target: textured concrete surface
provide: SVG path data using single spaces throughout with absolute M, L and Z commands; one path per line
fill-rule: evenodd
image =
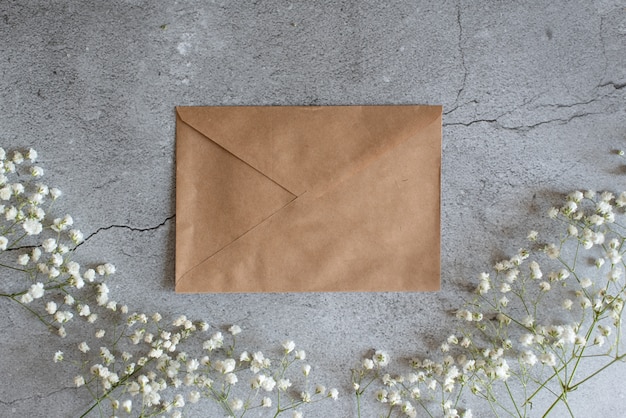
M 242 344 L 260 348 L 270 347 L 289 337 L 306 350 L 319 380 L 348 392 L 349 370 L 371 348 L 387 349 L 397 359 L 424 352 L 447 333 L 451 310 L 458 305 L 465 283 L 505 253 L 516 250 L 530 228 L 544 224 L 543 214 L 559 193 L 581 188 L 620 190 L 625 180 L 612 150 L 623 147 L 626 136 L 626 4 L 623 0 L 521 1 L 447 1 L 443 0 L 339 1 L 113 0 L 108 2 L 1 0 L 0 7 L 0 136 L 3 148 L 36 146 L 48 181 L 65 191 L 58 212 L 68 211 L 89 239 L 79 250 L 80 259 L 112 261 L 119 270 L 110 285 L 112 294 L 141 310 L 203 318 L 216 326 L 238 323 L 244 328 Z M 181 296 L 173 293 L 174 205 L 174 105 L 443 104 L 444 108 L 442 194 L 442 292 L 426 294 L 262 294 Z M 0 417 L 77 416 L 88 399 L 49 359 L 61 342 L 22 311 L 3 302 L 0 353 Z M 620 416 L 626 403 L 622 366 L 572 398 L 583 416 Z M 354 402 L 345 395 L 343 400 L 311 411 L 306 416 L 355 416 Z M 206 410 L 196 416 L 221 416 Z

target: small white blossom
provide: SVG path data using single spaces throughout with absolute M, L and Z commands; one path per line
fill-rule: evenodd
M 196 391 L 191 391 L 188 395 L 188 401 L 191 403 L 196 403 L 200 400 L 201 396 L 200 392 Z
M 37 235 L 41 233 L 43 229 L 42 225 L 38 220 L 34 219 L 26 219 L 22 225 L 23 228 L 27 234 L 28 235 Z
M 38 166 L 32 166 L 30 172 L 31 176 L 35 177 L 36 178 L 43 176 L 44 172 L 43 168 L 42 168 Z
M 20 265 L 24 266 L 28 264 L 30 260 L 30 256 L 27 254 L 20 254 L 22 255 L 18 256 L 17 263 Z
M 384 367 L 388 365 L 390 360 L 389 356 L 386 352 L 381 350 L 377 350 L 374 355 L 372 359 L 372 360 L 377 367 Z
M 128 399 L 126 400 L 124 400 L 121 404 L 122 409 L 127 413 L 130 413 L 132 410 L 132 400 Z
M 53 301 L 48 301 L 46 305 L 46 312 L 51 315 L 53 315 L 56 313 L 57 309 L 58 308 L 56 303 Z
M 539 359 L 541 363 L 551 367 L 556 365 L 556 356 L 552 353 L 544 353 L 540 354 Z
M 57 188 L 52 188 L 49 190 L 51 198 L 54 200 L 58 199 L 62 194 L 61 190 L 60 190 Z
M 288 379 L 286 379 L 282 378 L 284 379 L 279 379 L 277 383 L 277 388 L 282 391 L 286 391 L 292 384 L 290 380 Z
M 234 411 L 238 411 L 242 409 L 244 405 L 243 401 L 241 399 L 237 398 L 234 398 L 230 400 L 229 403 L 230 408 Z
M 84 385 L 85 385 L 85 380 L 83 376 L 79 375 L 78 375 L 74 377 L 74 385 L 75 383 L 76 387 L 80 387 Z
M 65 354 L 61 351 L 57 351 L 54 355 L 53 360 L 55 363 L 59 362 L 63 360 L 63 354 Z
M 291 340 L 287 340 L 282 343 L 283 348 L 285 353 L 289 353 L 294 350 L 295 346 L 295 342 Z

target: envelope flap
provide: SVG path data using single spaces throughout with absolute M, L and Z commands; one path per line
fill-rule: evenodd
M 315 107 L 309 106 L 177 107 L 178 116 L 186 123 L 222 147 L 294 194 L 299 196 L 306 191 L 323 189 L 334 183 L 339 182 L 375 158 L 401 143 L 416 132 L 440 118 L 441 106 L 398 105 L 394 106 L 333 106 Z

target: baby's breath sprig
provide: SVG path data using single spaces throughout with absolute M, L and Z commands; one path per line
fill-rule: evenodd
M 528 234 L 530 249 L 521 249 L 510 258 L 496 263 L 491 272 L 481 273 L 478 277 L 473 299 L 457 310 L 456 317 L 462 322 L 456 335 L 451 335 L 440 347 L 441 360 L 413 359 L 410 365 L 414 372 L 391 379 L 388 375 L 377 375 L 367 385 L 378 389 L 374 391 L 377 401 L 390 405 L 402 416 L 416 416 L 411 407 L 400 409 L 399 405 L 418 404 L 428 416 L 467 417 L 472 415 L 471 410 L 460 408 L 462 400 L 480 400 L 486 402 L 493 415 L 525 417 L 536 414 L 541 400 L 548 400 L 542 415 L 552 414 L 560 405 L 559 416 L 575 416 L 568 399 L 572 393 L 608 368 L 626 360 L 622 319 L 626 290 L 624 254 L 626 250 L 626 229 L 624 219 L 626 204 L 626 191 L 616 195 L 610 192 L 576 191 L 566 195 L 563 205 L 549 209 L 548 216 L 559 223 L 564 231 L 554 240 L 547 240 L 535 230 Z M 603 363 L 594 369 L 586 363 L 603 359 Z M 362 392 L 357 392 L 357 403 Z
M 75 341 L 73 352 L 55 351 L 51 356 L 54 363 L 61 363 L 74 368 L 73 382 L 77 390 L 86 390 L 94 399 L 81 416 L 131 416 L 145 418 L 155 416 L 182 417 L 186 405 L 198 403 L 203 399 L 217 403 L 230 417 L 242 417 L 247 411 L 258 408 L 267 411 L 266 416 L 276 417 L 288 411 L 295 417 L 302 416 L 300 408 L 325 399 L 337 399 L 339 391 L 309 382 L 312 367 L 305 360 L 305 350 L 296 350 L 294 341 L 283 342 L 279 360 L 270 360 L 260 351 L 243 350 L 237 358 L 236 336 L 243 331 L 239 325 L 230 326 L 226 335 L 202 321 L 192 321 L 183 314 L 168 322 L 161 313 L 147 314 L 129 310 L 128 306 L 112 299 L 107 282 L 117 271 L 111 262 L 85 267 L 72 259 L 74 251 L 84 240 L 83 234 L 75 226 L 71 215 L 52 217 L 51 206 L 61 196 L 61 192 L 42 183 L 43 169 L 35 164 L 37 153 L 34 149 L 8 154 L 0 147 L 0 267 L 14 280 L 5 280 L 0 295 L 24 308 L 55 333 L 64 338 Z M 294 371 L 297 363 L 301 363 L 300 371 Z

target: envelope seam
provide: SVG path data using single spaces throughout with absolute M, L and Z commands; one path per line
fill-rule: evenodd
M 194 127 L 182 118 L 184 117 L 179 114 L 181 121 L 187 126 L 200 134 L 209 140 L 218 147 L 226 152 L 230 155 L 237 159 L 271 181 L 278 186 L 295 197 L 298 197 L 298 195 L 279 183 L 275 180 L 252 165 L 217 142 L 199 130 Z
M 285 208 L 291 204 L 297 199 L 305 195 L 308 192 L 304 192 L 301 196 L 294 196 L 294 198 L 278 209 L 268 216 L 264 218 L 259 222 L 241 234 L 236 238 L 220 248 L 212 254 L 202 260 L 190 268 L 184 273 L 176 280 L 176 284 L 183 282 L 185 277 L 199 266 L 212 258 L 216 256 L 221 252 L 241 239 L 255 229 L 280 212 Z

